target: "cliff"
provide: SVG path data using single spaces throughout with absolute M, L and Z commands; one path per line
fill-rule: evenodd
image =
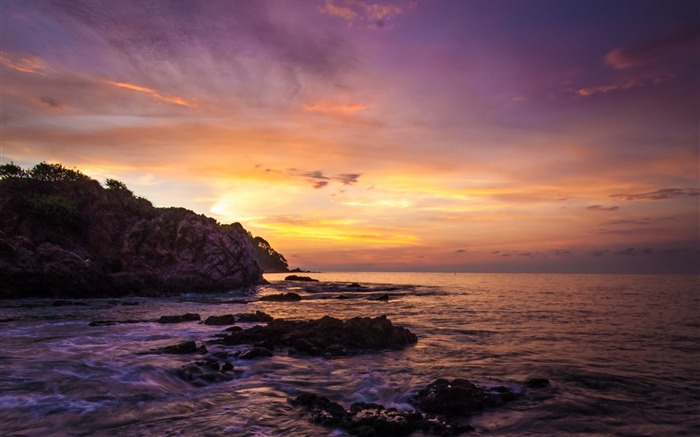
M 120 182 L 108 179 L 106 187 L 74 170 L 66 170 L 59 165 L 41 163 L 46 166 L 57 166 L 67 172 L 68 176 L 32 177 L 29 170 L 20 177 L 3 175 L 0 186 L 0 297 L 106 297 L 138 294 L 155 296 L 190 291 L 222 291 L 251 286 L 262 280 L 262 270 L 255 258 L 256 244 L 251 236 L 240 224 L 222 225 L 212 219 L 182 208 L 156 208 L 146 199 L 136 197 Z

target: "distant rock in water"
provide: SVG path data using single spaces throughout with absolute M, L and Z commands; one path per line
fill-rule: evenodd
M 292 281 L 317 282 L 319 282 L 319 280 L 306 276 L 294 275 L 290 275 L 285 277 L 285 280 Z
M 200 321 L 201 319 L 200 315 L 196 313 L 185 313 L 187 314 L 179 315 L 161 316 L 158 321 L 160 323 L 178 323 L 194 321 Z
M 289 293 L 267 295 L 260 297 L 259 301 L 274 301 L 283 302 L 298 301 L 303 300 L 299 294 L 292 292 L 287 292 Z
M 80 297 L 114 297 L 128 295 L 158 296 L 175 293 L 197 291 L 225 291 L 254 285 L 262 279 L 262 270 L 256 261 L 254 239 L 239 223 L 220 225 L 215 220 L 182 208 L 155 208 L 148 200 L 135 196 L 119 181 L 107 180 L 107 188 L 76 170 L 67 169 L 58 164 L 41 163 L 30 170 L 22 170 L 10 163 L 0 167 L 0 211 L 0 298 L 29 297 L 75 298 Z
M 502 405 L 515 399 L 517 395 L 511 392 L 507 387 L 501 386 L 493 388 L 485 388 L 477 386 L 466 379 L 455 379 L 451 381 L 444 379 L 437 379 L 419 392 L 410 402 L 415 406 L 425 411 L 445 415 L 456 415 L 467 416 L 477 411 Z

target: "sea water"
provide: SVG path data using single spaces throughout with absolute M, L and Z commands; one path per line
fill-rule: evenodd
M 315 393 L 347 407 L 358 400 L 411 410 L 410 397 L 437 378 L 465 378 L 479 385 L 505 385 L 524 396 L 500 408 L 482 412 L 469 418 L 477 436 L 570 435 L 631 436 L 700 436 L 700 285 L 699 276 L 398 273 L 310 273 L 319 283 L 283 281 L 285 274 L 265 275 L 271 284 L 224 294 L 188 294 L 167 298 L 89 299 L 54 307 L 54 300 L 30 299 L 2 301 L 0 311 L 0 434 L 26 436 L 339 436 L 345 432 L 312 423 L 300 408 L 289 401 L 303 392 Z M 196 355 L 153 354 L 148 351 L 190 340 L 206 344 L 226 327 L 196 323 L 158 324 L 159 316 L 198 313 L 203 317 L 263 311 L 276 318 L 305 320 L 329 315 L 338 318 L 387 316 L 394 324 L 406 327 L 418 336 L 418 344 L 399 351 L 386 351 L 330 359 L 300 356 L 276 350 L 274 356 L 253 360 L 231 359 L 236 374 L 231 380 L 196 387 L 177 376 L 177 370 L 198 359 Z M 297 302 L 257 302 L 259 296 L 294 291 L 304 298 Z M 533 391 L 525 389 L 524 382 L 533 377 L 549 379 L 550 386 Z M 207 344 L 210 353 L 250 348 Z M 90 327 L 97 320 L 133 322 Z M 347 286 L 358 282 L 363 288 Z M 377 300 L 386 293 L 388 300 Z

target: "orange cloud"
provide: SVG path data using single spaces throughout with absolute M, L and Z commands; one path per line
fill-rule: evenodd
M 40 58 L 32 56 L 20 56 L 14 55 L 0 50 L 0 63 L 21 72 L 40 74 L 44 74 L 46 68 L 43 62 Z
M 317 103 L 313 105 L 305 105 L 303 106 L 306 111 L 314 112 L 331 113 L 353 113 L 365 110 L 368 106 L 361 104 L 339 105 L 328 104 L 326 103 Z
M 132 84 L 121 82 L 109 81 L 105 81 L 109 84 L 114 86 L 128 89 L 144 93 L 160 101 L 177 105 L 191 107 L 196 105 L 182 98 L 178 97 L 170 97 L 164 96 L 160 94 L 156 91 L 152 89 Z

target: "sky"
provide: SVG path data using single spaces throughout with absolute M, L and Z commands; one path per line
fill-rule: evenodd
M 700 17 L 698 1 L 295 1 L 1 0 L 0 5 L 0 161 L 30 167 L 42 161 L 60 163 L 101 181 L 113 177 L 158 206 L 182 206 L 226 223 L 239 222 L 254 235 L 260 235 L 288 259 L 290 267 L 327 271 L 418 271 L 572 273 L 697 273 L 700 268 L 699 171 Z

